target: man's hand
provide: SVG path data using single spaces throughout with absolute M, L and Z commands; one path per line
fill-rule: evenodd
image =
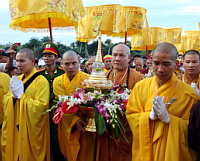
M 16 98 L 20 99 L 22 94 L 24 94 L 24 86 L 21 80 L 19 80 L 17 76 L 13 76 L 10 80 L 10 87 L 14 98 Z
M 17 48 L 20 44 L 21 43 L 15 43 L 13 44 L 12 44 L 8 50 L 16 50 Z
M 79 131 L 84 132 L 85 132 L 84 126 L 85 128 L 86 124 L 82 119 L 79 119 L 77 122 L 76 127 Z
M 194 88 L 195 91 L 198 96 L 200 96 L 200 92 L 196 84 L 197 83 L 191 83 L 191 87 Z
M 6 53 L 7 53 L 11 56 L 15 55 L 16 53 L 16 51 L 14 50 L 7 50 Z
M 155 112 L 153 106 L 152 109 L 150 113 L 149 118 L 152 120 L 157 120 L 158 118 L 158 116 Z
M 153 108 L 155 112 L 160 120 L 166 123 L 169 123 L 170 121 L 170 116 L 167 110 L 166 109 L 165 101 L 164 100 L 164 95 L 163 97 L 157 96 L 156 96 L 153 101 Z

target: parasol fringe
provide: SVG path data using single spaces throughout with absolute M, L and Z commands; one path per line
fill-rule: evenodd
M 63 22 L 60 27 L 52 27 L 52 29 L 70 30 L 74 29 L 73 25 L 74 26 L 77 27 L 77 22 L 74 22 L 74 21 L 71 17 L 67 16 L 62 13 L 42 13 L 40 14 L 33 14 L 26 16 L 14 19 L 9 26 L 11 28 L 15 30 L 20 30 L 24 32 L 46 32 L 44 31 L 48 32 L 49 31 L 48 26 L 48 18 L 50 17 L 52 20 L 57 19 L 58 22 L 62 21 Z M 46 28 L 40 27 L 36 28 L 37 27 L 32 28 L 31 23 L 31 21 L 43 21 L 45 20 L 45 18 L 47 23 Z M 23 26 L 25 27 L 21 27 L 21 24 L 25 25 Z M 27 22 L 30 21 L 30 23 Z M 65 27 L 68 26 L 70 27 Z

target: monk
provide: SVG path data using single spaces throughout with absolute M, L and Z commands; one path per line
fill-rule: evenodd
M 10 89 L 10 79 L 9 75 L 4 73 L 0 72 L 0 138 L 1 136 L 2 131 L 1 131 L 3 120 L 3 110 L 2 106 L 3 106 L 2 102 L 4 97 L 4 95 L 6 95 Z M 0 152 L 0 160 L 0 161 L 2 160 L 2 156 Z M 1 141 L 0 143 L 0 150 L 1 152 Z
M 58 126 L 58 136 L 60 147 L 62 153 L 68 160 L 69 161 L 94 161 L 95 155 L 94 149 L 95 143 L 94 144 L 95 139 L 94 135 L 87 132 L 82 128 L 84 123 L 80 117 L 75 114 L 66 114 L 62 119 Z M 67 52 L 63 54 L 62 61 L 62 66 L 64 69 L 65 73 L 62 75 L 54 79 L 53 85 L 53 89 L 54 93 L 57 98 L 61 95 L 63 96 L 68 95 L 68 96 L 72 93 L 76 91 L 76 89 L 82 87 L 82 82 L 89 77 L 86 73 L 80 71 L 79 69 L 80 59 L 79 61 L 78 56 L 75 52 L 71 51 L 67 51 Z
M 139 73 L 133 69 L 129 68 L 128 64 L 130 60 L 130 50 L 126 45 L 122 44 L 119 44 L 115 46 L 112 51 L 112 63 L 113 69 L 109 72 L 108 72 L 107 76 L 109 80 L 112 80 L 115 85 L 118 84 L 122 84 L 120 85 L 126 84 L 129 89 L 133 89 L 133 88 L 137 82 L 143 79 L 143 76 Z
M 3 104 L 4 116 L 2 128 L 2 149 L 3 161 L 29 161 L 50 161 L 50 156 L 49 129 L 49 123 L 48 114 L 43 115 L 42 113 L 48 109 L 49 95 L 49 85 L 47 80 L 42 76 L 38 74 L 34 66 L 34 54 L 32 50 L 25 48 L 19 51 L 16 56 L 17 67 L 22 74 L 19 77 L 15 76 L 11 79 L 10 84 L 11 92 L 7 93 L 4 97 Z
M 200 78 L 199 76 L 200 72 L 200 55 L 198 51 L 194 50 L 189 50 L 187 51 L 186 51 L 183 57 L 183 66 L 185 71 L 186 72 L 182 75 L 178 77 L 184 82 L 192 86 L 195 90 L 198 95 L 200 95 L 199 88 L 200 90 L 200 82 L 199 84 Z
M 88 74 L 91 74 L 92 72 L 92 65 L 94 62 L 96 58 L 97 57 L 93 56 L 89 58 L 86 64 L 86 70 Z
M 190 112 L 192 105 L 199 99 L 192 87 L 181 81 L 175 76 L 174 71 L 176 66 L 177 50 L 175 46 L 169 43 L 165 42 L 158 45 L 153 52 L 153 69 L 156 76 L 143 80 L 136 84 L 129 98 L 126 114 L 127 114 L 127 119 L 134 137 L 132 148 L 132 161 L 192 161 L 193 159 L 188 146 L 187 139 L 188 123 Z
M 147 74 L 148 73 L 148 69 L 146 68 L 144 68 L 144 62 L 143 58 L 137 58 L 135 61 L 135 65 L 136 69 L 135 67 L 136 71 L 137 71 L 141 73 L 142 74 Z
M 105 132 L 101 138 L 100 136 L 100 161 L 122 161 L 127 160 L 125 161 L 130 161 L 132 156 L 131 152 L 132 140 L 132 134 L 130 129 L 127 123 L 126 117 L 121 115 L 121 119 L 124 125 L 126 131 L 125 136 L 126 134 L 126 139 L 121 135 L 118 139 L 118 140 L 114 139 L 114 136 L 112 136 L 112 129 L 111 131 L 108 127 L 108 133 Z M 130 50 L 126 45 L 122 44 L 118 44 L 113 48 L 112 53 L 112 63 L 113 69 L 108 72 L 108 76 L 107 74 L 108 79 L 113 81 L 114 85 L 120 84 L 121 85 L 126 84 L 128 89 L 132 89 L 138 81 L 142 80 L 143 76 L 139 73 L 133 69 L 129 68 L 128 63 L 129 65 L 130 57 Z

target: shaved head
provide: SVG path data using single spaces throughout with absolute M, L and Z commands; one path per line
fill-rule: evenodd
M 119 44 L 115 46 L 112 51 L 112 63 L 113 69 L 115 69 L 117 71 L 121 71 L 128 67 L 130 59 L 130 51 L 129 47 L 123 44 Z
M 176 60 L 177 58 L 177 51 L 176 47 L 172 44 L 167 42 L 163 42 L 165 43 L 162 43 L 155 47 L 154 51 L 153 52 L 153 57 L 155 53 L 163 53 L 170 54 L 172 59 L 172 60 Z
M 78 58 L 76 59 L 79 59 L 79 57 L 77 53 L 71 50 L 70 50 L 66 52 L 65 52 L 62 57 L 62 59 L 66 59 L 64 58 L 71 56 Z
M 113 50 L 111 51 L 113 51 L 119 48 L 123 50 L 124 50 L 127 55 L 130 55 L 130 49 L 127 45 L 123 44 L 120 44 L 116 45 L 114 48 L 113 46 Z
M 24 48 L 20 50 L 17 54 L 21 53 L 25 53 L 28 59 L 33 60 L 34 60 L 34 52 L 31 50 L 27 48 Z
M 62 67 L 63 67 L 65 72 L 70 80 L 72 80 L 78 71 L 79 69 L 80 60 L 79 57 L 76 52 L 72 51 L 68 51 L 64 53 L 62 57 L 62 63 L 61 61 Z

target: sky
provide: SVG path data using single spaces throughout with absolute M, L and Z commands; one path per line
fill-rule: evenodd
M 183 31 L 188 30 L 199 30 L 198 25 L 200 21 L 200 0 L 166 0 L 162 1 L 154 0 L 82 0 L 84 7 L 101 5 L 112 4 L 119 4 L 125 6 L 135 6 L 142 7 L 147 9 L 147 16 L 150 27 L 182 27 Z M 45 36 L 49 36 L 49 33 L 43 33 L 27 32 L 17 31 L 9 28 L 9 24 L 11 23 L 11 19 L 9 9 L 9 0 L 1 0 L 0 9 L 0 44 L 6 44 L 10 42 L 12 43 L 19 42 L 23 43 L 28 42 L 30 38 L 34 37 L 40 39 Z M 70 45 L 70 43 L 76 41 L 76 34 L 74 30 L 68 31 L 63 31 L 53 30 L 53 37 L 55 42 L 60 42 L 66 45 Z M 103 41 L 108 38 L 115 42 L 122 42 L 125 40 L 119 38 L 115 38 L 103 36 Z

